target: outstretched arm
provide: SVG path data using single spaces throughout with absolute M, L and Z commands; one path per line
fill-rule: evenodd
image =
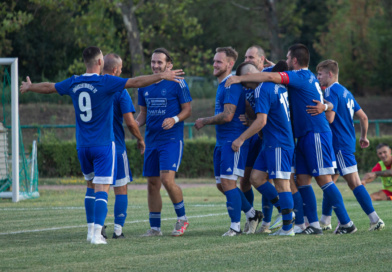
M 224 111 L 214 116 L 204 118 L 200 118 L 196 120 L 195 125 L 196 129 L 200 129 L 206 125 L 218 125 L 226 123 L 231 121 L 233 118 L 237 107 L 233 104 L 224 104 Z
M 124 114 L 123 113 L 123 117 L 126 125 L 127 125 L 128 129 L 131 133 L 131 134 L 137 138 L 137 146 L 140 151 L 141 154 L 144 154 L 145 148 L 145 144 L 143 138 L 141 134 L 138 126 L 133 116 L 133 112 L 129 112 Z
M 191 116 L 191 102 L 186 102 L 188 103 L 181 104 L 181 112 L 176 116 L 168 118 L 165 118 L 162 124 L 163 129 L 167 130 L 171 128 L 178 122 L 184 121 L 185 120 Z
M 232 144 L 232 148 L 234 152 L 238 151 L 245 141 L 254 135 L 258 132 L 266 125 L 267 121 L 267 114 L 261 113 L 257 113 L 257 117 L 256 119 L 249 128 L 242 133 Z
M 269 72 L 265 72 L 261 73 L 257 73 L 238 76 L 232 76 L 230 77 L 226 80 L 225 87 L 228 87 L 233 84 L 244 82 L 260 82 L 258 83 L 264 82 L 285 83 L 286 83 L 285 80 L 281 74 L 276 72 L 271 73 Z
M 57 92 L 55 88 L 55 83 L 51 83 L 47 82 L 37 83 L 33 84 L 28 76 L 26 78 L 26 82 L 22 81 L 22 83 L 20 87 L 20 90 L 21 94 L 28 92 L 33 92 L 43 94 L 49 94 Z
M 163 80 L 176 81 L 174 82 L 180 83 L 179 79 L 183 79 L 184 78 L 179 76 L 184 74 L 184 72 L 180 69 L 178 70 L 168 70 L 164 72 L 156 74 L 141 76 L 133 78 L 129 78 L 125 85 L 125 88 L 139 88 L 148 86 L 152 84 L 160 81 Z
M 359 140 L 359 141 L 361 148 L 367 148 L 369 145 L 369 140 L 367 139 L 368 123 L 368 118 L 364 111 L 361 109 L 356 112 L 355 111 L 355 115 L 359 117 L 360 120 L 361 136 Z

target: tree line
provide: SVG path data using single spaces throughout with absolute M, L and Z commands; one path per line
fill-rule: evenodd
M 233 46 L 239 53 L 239 64 L 249 46 L 256 44 L 264 47 L 268 59 L 275 61 L 284 59 L 289 45 L 300 42 L 307 45 L 311 53 L 310 69 L 314 72 L 318 62 L 331 58 L 339 62 L 341 72 L 339 81 L 350 88 L 354 94 L 361 95 L 390 94 L 392 81 L 392 50 L 390 46 L 392 42 L 392 5 L 386 0 L 209 0 L 61 0 L 5 0 L 0 3 L 0 57 L 19 57 L 19 76 L 29 75 L 35 81 L 60 81 L 73 74 L 80 74 L 84 72 L 81 54 L 83 48 L 92 45 L 100 46 L 104 54 L 115 52 L 122 56 L 124 63 L 124 76 L 134 76 L 150 72 L 149 59 L 153 50 L 159 47 L 165 47 L 173 53 L 175 67 L 182 67 L 189 76 L 210 76 L 212 71 L 212 60 L 216 47 L 225 46 Z

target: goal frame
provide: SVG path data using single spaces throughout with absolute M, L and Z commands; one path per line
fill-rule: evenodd
M 6 192 L 0 193 L 0 197 L 8 198 L 12 196 L 12 202 L 18 202 L 21 198 L 20 194 L 19 181 L 19 122 L 18 124 L 19 116 L 19 102 L 18 79 L 18 58 L 0 58 L 0 65 L 11 65 L 11 116 L 12 138 L 12 193 Z

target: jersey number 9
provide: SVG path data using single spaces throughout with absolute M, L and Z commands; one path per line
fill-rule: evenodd
M 92 119 L 91 100 L 89 93 L 85 92 L 81 92 L 79 96 L 78 102 L 80 111 L 81 112 L 80 117 L 82 121 L 87 122 L 91 120 Z

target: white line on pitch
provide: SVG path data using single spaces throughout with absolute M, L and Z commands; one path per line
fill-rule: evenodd
M 26 230 L 12 232 L 8 232 L 0 233 L 0 235 L 8 235 L 26 233 L 40 232 L 58 230 L 66 229 L 79 228 L 86 228 L 86 224 L 82 225 L 72 226 L 68 226 L 49 228 L 42 229 Z M 227 215 L 227 213 L 221 213 L 217 214 L 198 215 L 192 216 L 186 216 L 189 218 L 200 218 L 216 216 L 220 216 Z M 134 221 L 126 222 L 126 224 L 144 223 L 150 221 L 148 220 L 136 220 Z M 175 220 L 178 218 L 162 218 L 161 220 L 164 221 L 171 220 Z M 113 225 L 113 223 L 109 223 L 105 225 Z

